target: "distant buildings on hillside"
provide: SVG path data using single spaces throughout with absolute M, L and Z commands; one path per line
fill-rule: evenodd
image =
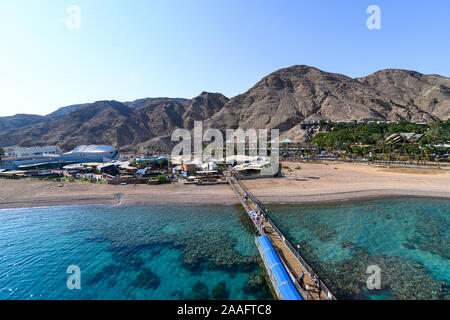
M 418 142 L 424 135 L 425 134 L 409 133 L 395 133 L 386 138 L 386 141 L 392 143 L 401 143 L 406 141 L 409 142 Z
M 373 120 L 365 120 L 367 121 L 361 120 L 337 121 L 335 122 L 327 120 L 305 120 L 299 124 L 302 129 L 304 129 L 309 128 L 309 127 L 318 125 L 322 122 L 330 124 L 339 124 L 343 125 L 348 124 L 370 124 L 374 123 L 381 124 L 381 123 L 394 124 L 399 123 L 399 121 L 395 121 Z M 429 125 L 425 122 L 411 122 L 413 123 L 420 126 L 426 126 Z

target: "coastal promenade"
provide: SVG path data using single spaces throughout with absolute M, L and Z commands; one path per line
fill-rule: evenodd
M 315 283 L 313 278 L 315 274 L 313 270 L 300 255 L 298 250 L 293 247 L 269 217 L 267 210 L 259 201 L 245 186 L 233 172 L 228 179 L 230 185 L 243 206 L 247 213 L 256 212 L 259 219 L 262 223 L 257 223 L 253 220 L 256 228 L 261 235 L 266 235 L 283 263 L 297 290 L 305 300 L 337 300 L 323 282 L 319 278 L 319 285 L 321 288 L 321 293 L 319 297 L 319 288 Z M 298 282 L 298 277 L 304 272 L 304 283 L 303 288 Z M 264 212 L 264 217 L 260 214 Z

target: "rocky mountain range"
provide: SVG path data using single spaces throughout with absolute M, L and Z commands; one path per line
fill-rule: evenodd
M 0 146 L 20 145 L 24 146 L 57 144 L 64 150 L 69 150 L 79 144 L 109 144 L 125 150 L 156 148 L 166 150 L 170 148 L 170 136 L 175 128 L 185 128 L 191 130 L 195 120 L 204 120 L 203 126 L 221 129 L 278 128 L 283 137 L 288 137 L 296 141 L 305 142 L 311 137 L 297 125 L 303 121 L 320 120 L 342 121 L 355 120 L 369 120 L 429 122 L 450 117 L 450 78 L 437 75 L 426 75 L 413 71 L 394 69 L 385 69 L 362 78 L 351 78 L 341 74 L 329 73 L 309 66 L 297 65 L 277 71 L 263 78 L 246 92 L 230 99 L 219 93 L 204 92 L 192 99 L 174 98 L 146 98 L 130 102 L 104 101 L 63 107 L 46 116 L 20 114 L 8 117 L 0 117 Z

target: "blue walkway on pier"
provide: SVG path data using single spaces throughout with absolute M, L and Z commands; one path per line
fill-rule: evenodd
M 271 278 L 275 290 L 281 299 L 286 300 L 303 300 L 294 285 L 282 263 L 275 251 L 267 236 L 261 236 L 257 238 L 257 245 L 266 268 L 270 278 Z

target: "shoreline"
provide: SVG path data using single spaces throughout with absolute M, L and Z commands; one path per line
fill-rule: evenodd
M 338 203 L 400 197 L 419 197 L 445 199 L 450 199 L 450 171 L 414 169 L 403 170 L 375 167 L 359 164 L 332 163 L 334 164 L 284 162 L 283 178 L 265 178 L 253 180 L 243 180 L 243 182 L 256 197 L 264 204 L 289 204 L 310 205 Z M 87 182 L 66 182 L 18 180 L 0 179 L 0 209 L 62 206 L 73 205 L 118 205 L 173 204 L 196 205 L 233 205 L 240 203 L 228 185 L 199 186 L 178 183 L 159 185 L 122 185 L 94 184 Z
M 123 197 L 120 203 L 118 196 L 112 197 L 68 198 L 63 199 L 55 198 L 32 199 L 12 201 L 0 202 L 0 210 L 9 209 L 74 206 L 104 205 L 115 206 L 152 205 L 216 205 L 229 206 L 241 204 L 233 194 L 232 197 L 212 197 L 198 196 L 194 197 L 190 194 L 184 194 L 185 197 L 174 199 L 160 198 L 162 197 L 145 199 L 146 194 L 136 194 Z M 260 196 L 258 198 L 263 204 L 270 205 L 303 205 L 307 206 L 318 205 L 347 204 L 346 203 L 382 200 L 400 198 L 410 198 L 443 199 L 450 200 L 450 194 L 446 193 L 426 192 L 418 192 L 407 190 L 374 189 L 374 190 L 351 191 L 321 194 L 315 194 L 292 196 L 288 195 Z
M 221 199 L 201 198 L 190 201 L 186 199 L 173 201 L 167 200 L 148 200 L 124 198 L 120 204 L 117 198 L 109 198 L 99 197 L 97 198 L 76 198 L 63 200 L 54 198 L 46 199 L 32 199 L 25 201 L 18 201 L 4 202 L 0 203 L 0 210 L 15 209 L 23 209 L 49 207 L 82 206 L 98 205 L 117 206 L 156 205 L 187 205 L 185 206 L 203 205 L 207 206 L 215 205 L 228 206 L 239 205 L 240 203 L 236 198 L 232 199 Z M 326 194 L 308 195 L 309 199 L 305 199 L 306 196 L 293 197 L 280 195 L 271 197 L 258 197 L 261 202 L 266 205 L 299 205 L 310 206 L 340 204 L 347 204 L 355 202 L 360 202 L 392 199 L 401 198 L 416 198 L 433 199 L 450 200 L 450 194 L 431 194 L 410 192 L 409 190 L 401 191 L 386 190 L 386 192 L 380 192 L 380 190 L 365 190 L 367 191 L 349 192 L 343 192 L 332 194 Z

